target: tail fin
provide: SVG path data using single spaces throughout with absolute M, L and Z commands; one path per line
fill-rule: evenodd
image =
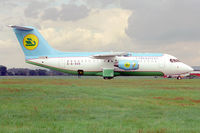
M 12 27 L 20 44 L 26 58 L 29 57 L 36 57 L 52 55 L 59 53 L 60 52 L 56 50 L 51 47 L 48 43 L 42 36 L 38 31 L 38 30 L 33 27 L 29 27 L 13 26 L 9 26 Z

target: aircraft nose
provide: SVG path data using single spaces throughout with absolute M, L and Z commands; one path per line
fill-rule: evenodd
M 184 67 L 184 68 L 186 72 L 191 72 L 195 70 L 191 67 L 185 64 Z
M 193 68 L 189 66 L 190 73 L 191 72 L 195 70 Z

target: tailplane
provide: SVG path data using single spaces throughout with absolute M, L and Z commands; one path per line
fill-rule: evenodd
M 56 50 L 51 47 L 48 43 L 42 36 L 38 31 L 36 28 L 28 26 L 12 26 L 12 25 L 8 27 L 12 27 L 20 44 L 26 58 L 38 57 L 43 56 L 53 55 L 58 53 L 60 52 Z

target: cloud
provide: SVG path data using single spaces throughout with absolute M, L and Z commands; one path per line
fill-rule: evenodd
M 92 7 L 104 8 L 110 5 L 114 5 L 120 2 L 117 2 L 120 0 L 82 0 L 88 4 L 86 5 L 90 5 Z
M 58 8 L 49 8 L 45 10 L 43 16 L 42 14 L 42 19 L 47 20 L 57 20 L 70 21 L 74 21 L 84 18 L 88 16 L 90 10 L 85 6 L 82 5 L 80 6 L 75 5 L 71 4 L 63 4 L 60 9 Z
M 42 19 L 45 20 L 53 20 L 53 21 L 57 20 L 59 16 L 59 12 L 58 9 L 54 8 L 49 8 L 45 10 L 43 16 L 42 14 Z
M 41 10 L 43 10 L 46 6 L 47 8 L 48 2 L 33 1 L 29 3 L 29 4 L 24 11 L 25 16 L 29 18 L 36 18 L 40 17 Z
M 183 62 L 187 64 L 192 66 L 199 65 L 200 61 L 200 58 L 197 57 L 200 57 L 200 41 L 192 41 L 188 42 L 182 41 L 184 42 L 179 42 L 173 43 L 169 45 L 163 46 L 165 47 L 160 48 L 160 51 L 167 51 L 168 54 L 171 54 L 177 57 Z
M 15 67 L 29 67 L 29 68 L 32 66 L 25 64 L 24 57 L 23 53 L 19 44 L 17 41 L 16 37 L 14 35 L 7 40 L 6 39 L 4 40 L 0 39 L 0 64 L 3 65 L 7 66 L 8 68 Z M 15 38 L 12 40 L 10 39 Z
M 198 65 L 200 53 L 200 42 L 199 38 L 200 30 L 200 7 L 199 9 L 200 1 L 198 0 L 70 0 L 64 1 L 46 0 L 42 1 L 34 0 L 19 0 L 15 1 L 11 0 L 0 0 L 0 5 L 1 9 L 0 16 L 0 54 L 1 52 L 0 62 L 10 66 L 25 66 L 23 53 L 13 33 L 5 26 L 10 24 L 23 25 L 30 25 L 39 29 L 49 43 L 60 50 L 67 51 L 122 51 L 145 52 L 158 52 L 171 54 L 179 58 L 186 63 L 193 65 Z
M 199 22 L 200 24 L 200 9 L 198 5 L 200 5 L 200 1 L 194 0 L 189 0 L 191 1 L 185 0 L 139 0 L 141 1 L 135 0 L 121 0 L 121 5 L 124 9 L 128 9 L 134 12 L 129 19 L 129 25 L 126 32 L 130 37 L 142 43 L 147 42 L 158 45 L 162 44 L 166 42 L 173 43 L 171 42 L 188 41 L 195 41 L 193 40 L 199 41 L 200 27 Z
M 0 47 L 3 48 L 10 48 L 11 47 L 13 42 L 11 41 L 13 40 L 8 39 L 10 40 L 0 40 Z
M 9 68 L 14 68 L 12 67 L 19 68 L 36 68 L 36 67 L 32 65 L 26 64 L 24 59 L 24 55 L 18 43 L 17 42 L 17 41 L 13 42 L 12 41 L 12 46 L 10 47 L 1 47 L 1 43 L 0 45 L 1 49 L 0 50 L 1 55 L 0 58 L 0 64 L 3 65 L 7 66 Z
M 49 42 L 58 48 L 62 49 L 66 49 L 76 51 L 93 51 L 97 50 L 98 51 L 102 51 L 106 49 L 112 50 L 116 50 L 120 48 L 120 47 L 124 47 L 126 43 L 130 40 L 127 35 L 126 36 L 125 30 L 128 26 L 128 19 L 131 14 L 131 12 L 127 10 L 117 9 L 106 9 L 102 10 L 98 9 L 92 10 L 89 15 L 85 18 L 75 22 L 68 22 L 68 23 L 61 21 L 50 21 L 42 23 L 40 24 L 44 27 L 41 30 L 42 34 L 44 35 Z M 51 27 L 47 27 L 44 25 L 51 25 Z

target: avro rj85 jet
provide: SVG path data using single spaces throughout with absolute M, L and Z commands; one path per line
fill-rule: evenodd
M 175 57 L 167 54 L 157 53 L 145 53 L 123 52 L 61 52 L 56 50 L 51 47 L 38 31 L 38 30 L 33 27 L 25 26 L 11 26 L 14 31 L 24 53 L 26 63 L 27 63 L 47 68 L 67 73 L 82 76 L 80 75 L 95 76 L 101 76 L 105 79 L 110 79 L 116 76 L 170 76 L 177 77 L 177 79 L 181 79 L 181 77 L 186 75 L 194 70 L 189 66 L 181 62 Z

